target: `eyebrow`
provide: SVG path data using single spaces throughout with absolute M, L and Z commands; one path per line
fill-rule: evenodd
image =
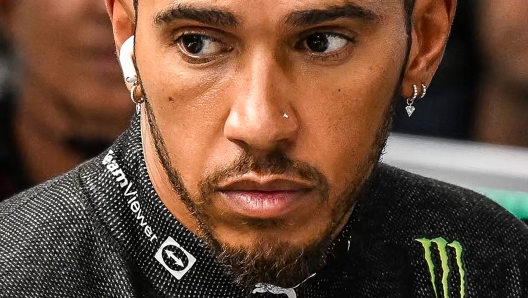
M 340 5 L 330 6 L 325 9 L 317 9 L 294 12 L 286 17 L 286 23 L 291 26 L 296 27 L 314 26 L 326 22 L 336 20 L 341 18 L 356 19 L 367 21 L 373 21 L 381 19 L 381 16 L 371 10 L 353 3 L 347 3 L 341 6 Z
M 237 27 L 240 23 L 239 19 L 234 14 L 230 12 L 218 9 L 204 8 L 195 7 L 193 6 L 179 4 L 168 8 L 156 14 L 154 18 L 154 24 L 159 25 L 168 24 L 180 20 L 192 20 L 207 25 L 215 27 Z

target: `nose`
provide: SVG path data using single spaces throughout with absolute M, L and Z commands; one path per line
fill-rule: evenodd
M 284 71 L 276 60 L 265 54 L 253 56 L 250 63 L 245 63 L 245 67 L 237 73 L 236 77 L 241 79 L 235 85 L 237 86 L 232 94 L 234 99 L 230 112 L 225 124 L 224 131 L 225 137 L 231 141 L 242 145 L 253 151 L 268 152 L 279 149 L 284 149 L 293 143 L 298 131 L 298 118 L 292 106 L 293 89 L 289 87 L 289 83 Z

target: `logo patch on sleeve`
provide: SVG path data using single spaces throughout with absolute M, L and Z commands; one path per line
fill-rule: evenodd
M 417 242 L 421 243 L 424 250 L 424 257 L 430 274 L 431 282 L 436 298 L 456 298 L 454 297 L 450 297 L 450 286 L 457 282 L 460 290 L 460 294 L 459 298 L 464 298 L 466 293 L 465 276 L 465 271 L 462 258 L 463 250 L 462 245 L 457 241 L 449 242 L 442 238 L 429 239 L 423 238 L 421 239 L 415 239 Z M 454 283 L 453 281 L 453 277 L 458 277 Z M 439 296 L 441 292 L 444 296 Z M 451 269 L 456 266 L 455 270 Z
M 180 244 L 176 242 L 173 238 L 169 237 L 162 245 L 156 254 L 155 259 L 159 262 L 175 277 L 179 280 L 190 270 L 196 261 L 196 258 L 184 249 Z

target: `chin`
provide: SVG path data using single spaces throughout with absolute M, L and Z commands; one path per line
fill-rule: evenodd
M 282 287 L 293 287 L 324 266 L 332 238 L 332 232 L 329 228 L 323 235 L 317 234 L 317 238 L 306 237 L 305 231 L 298 231 L 304 238 L 292 241 L 288 235 L 275 231 L 247 233 L 236 238 L 223 240 L 210 237 L 207 241 L 210 248 L 219 261 L 231 274 L 235 282 L 241 286 L 249 288 L 259 283 L 266 283 Z

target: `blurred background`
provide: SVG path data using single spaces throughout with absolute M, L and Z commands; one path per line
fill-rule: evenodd
M 30 0 L 24 1 L 0 0 L 0 199 L 66 171 L 103 150 L 128 124 L 134 108 L 123 85 L 115 54 L 110 24 L 102 0 Z M 397 108 L 393 131 L 383 157 L 383 161 L 419 174 L 471 188 L 488 196 L 506 207 L 516 215 L 528 220 L 528 0 L 461 0 L 450 41 L 442 64 L 424 100 L 417 100 L 415 113 L 409 119 L 403 99 Z
M 103 0 L 0 0 L 0 200 L 61 174 L 103 151 L 128 127 L 134 108 L 124 84 L 116 56 L 110 21 Z

